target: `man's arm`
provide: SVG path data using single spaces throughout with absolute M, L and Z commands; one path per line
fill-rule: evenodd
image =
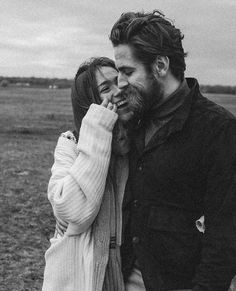
M 197 270 L 194 282 L 196 284 L 193 291 L 227 291 L 230 285 L 232 279 L 236 273 L 236 120 L 230 120 L 221 126 L 208 149 L 204 161 L 206 166 L 207 178 L 207 186 L 204 207 L 205 225 L 206 229 L 203 238 L 203 245 L 201 262 Z

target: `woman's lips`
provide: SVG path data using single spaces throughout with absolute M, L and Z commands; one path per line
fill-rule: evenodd
M 123 99 L 125 100 L 121 100 L 117 102 L 116 103 L 117 108 L 121 108 L 120 107 L 127 104 L 127 100 Z

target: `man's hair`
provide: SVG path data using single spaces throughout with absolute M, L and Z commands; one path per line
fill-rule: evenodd
M 117 70 L 114 61 L 106 57 L 95 57 L 97 58 L 92 58 L 82 63 L 79 68 L 75 76 L 74 81 L 72 85 L 71 96 L 72 105 L 75 127 L 78 134 L 79 132 L 82 120 L 86 113 L 92 103 L 99 104 L 101 103 L 100 95 L 97 86 L 96 76 L 96 72 L 103 67 L 111 67 Z
M 143 63 L 148 71 L 151 71 L 151 66 L 155 61 L 158 56 L 168 56 L 170 63 L 170 69 L 173 75 L 179 80 L 183 80 L 184 76 L 184 72 L 186 68 L 185 59 L 186 54 L 183 49 L 182 44 L 182 40 L 184 36 L 179 29 L 176 28 L 172 22 L 168 19 L 158 10 L 154 10 L 152 13 L 136 12 L 138 13 L 131 12 L 123 13 L 116 23 L 114 24 L 109 37 L 114 47 L 115 47 L 121 44 L 126 44 L 130 46 L 136 59 Z

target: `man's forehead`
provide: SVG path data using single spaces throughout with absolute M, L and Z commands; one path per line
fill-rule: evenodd
M 132 60 L 133 58 L 132 50 L 131 49 L 129 45 L 119 45 L 115 47 L 114 48 L 114 52 L 115 60 L 118 61 L 125 60 L 123 59 L 130 60 L 128 59 Z
M 114 54 L 116 67 L 120 70 L 121 68 L 125 68 L 134 67 L 134 66 L 137 62 L 138 61 L 134 58 L 132 48 L 128 45 L 119 45 L 115 47 L 114 48 Z

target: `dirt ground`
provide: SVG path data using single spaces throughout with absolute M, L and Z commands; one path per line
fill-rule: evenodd
M 46 196 L 47 192 L 47 186 L 53 161 L 53 152 L 58 137 L 60 133 L 72 128 L 72 116 L 70 102 L 70 90 L 29 89 L 17 88 L 0 89 L 0 275 L 0 291 L 36 291 L 41 290 L 43 277 L 44 263 L 44 254 L 49 245 L 49 239 L 54 233 L 54 220 L 51 208 Z M 227 105 L 235 112 L 235 101 L 231 98 Z

